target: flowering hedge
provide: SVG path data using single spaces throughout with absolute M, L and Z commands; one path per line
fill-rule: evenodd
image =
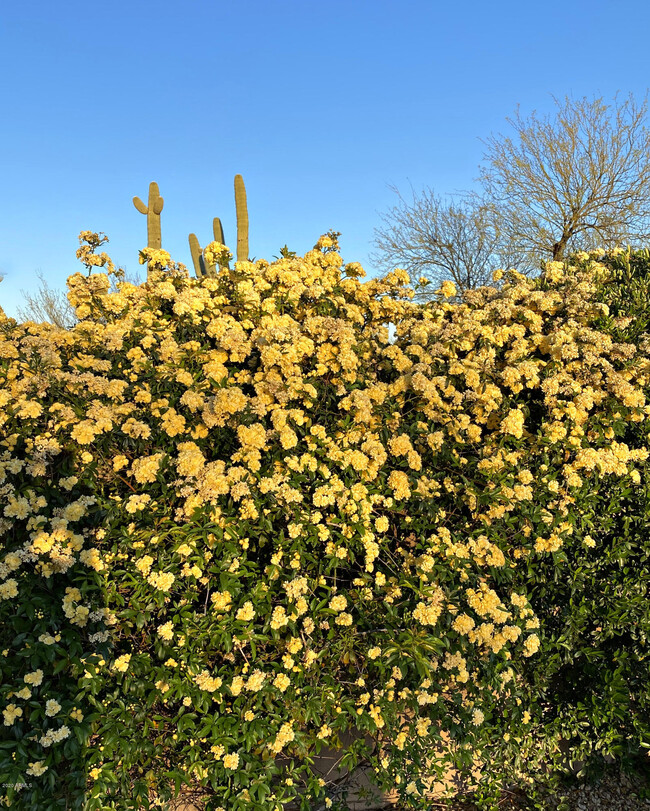
M 464 304 L 450 303 L 457 291 L 446 281 L 432 304 L 415 304 L 403 270 L 367 282 L 358 263 L 343 265 L 334 233 L 323 237 L 306 256 L 238 263 L 211 279 L 194 280 L 163 251 L 143 250 L 150 279 L 139 288 L 119 280 L 111 292 L 112 264 L 95 250 L 103 240 L 86 232 L 80 256 L 90 273 L 69 278 L 69 298 L 81 320 L 72 330 L 0 320 L 0 484 L 2 495 L 0 586 L 3 730 L 0 769 L 7 804 L 28 808 L 127 809 L 160 805 L 181 788 L 201 795 L 206 809 L 279 809 L 295 797 L 307 808 L 336 805 L 338 788 L 312 768 L 314 755 L 353 733 L 353 744 L 341 750 L 343 766 L 370 764 L 380 785 L 398 787 L 404 805 L 427 807 L 424 778 L 441 774 L 450 762 L 468 775 L 475 761 L 498 760 L 479 780 L 488 792 L 503 779 L 534 774 L 568 729 L 549 717 L 550 679 L 568 619 L 564 604 L 548 605 L 554 574 L 569 562 L 607 560 L 617 529 L 604 518 L 644 488 L 650 367 L 647 336 L 632 335 L 604 301 L 616 287 L 613 257 L 606 266 L 585 254 L 570 268 L 552 262 L 538 281 L 509 270 L 500 286 L 466 293 Z M 228 250 L 215 242 L 206 249 L 213 264 L 225 265 Z M 573 731 L 581 741 L 594 732 L 592 722 Z M 634 689 L 646 699 L 647 678 Z
M 545 633 L 544 656 L 528 662 L 523 673 L 529 685 L 534 721 L 540 735 L 559 738 L 573 762 L 582 761 L 586 772 L 602 771 L 605 755 L 613 756 L 621 765 L 633 767 L 650 746 L 650 697 L 648 663 L 650 561 L 647 531 L 650 520 L 650 496 L 646 465 L 639 475 L 617 479 L 627 453 L 643 454 L 650 438 L 647 421 L 629 410 L 632 394 L 611 401 L 612 420 L 603 435 L 612 441 L 609 464 L 600 455 L 586 487 L 578 494 L 575 506 L 581 510 L 586 532 L 581 543 L 564 544 L 560 554 L 532 559 L 525 574 L 525 588 L 542 621 Z M 607 361 L 600 360 L 601 378 L 610 378 L 620 362 L 633 357 L 632 347 L 636 347 L 637 364 L 650 349 L 650 251 L 617 252 L 601 258 L 608 273 L 595 295 L 604 313 L 595 326 L 610 337 Z M 647 398 L 649 377 L 646 373 L 637 379 Z M 573 259 L 587 269 L 592 264 L 585 254 Z M 567 346 L 562 357 L 569 358 L 572 350 Z M 629 370 L 622 373 L 632 382 Z

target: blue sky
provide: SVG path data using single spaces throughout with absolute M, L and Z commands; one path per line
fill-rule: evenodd
M 650 81 L 650 53 L 647 46 L 650 12 L 648 0 L 511 2 L 352 0 L 317 3 L 272 0 L 123 2 L 95 3 L 8 0 L 0 11 L 0 59 L 2 63 L 0 150 L 0 301 L 9 316 L 22 301 L 21 289 L 36 289 L 39 270 L 52 286 L 63 288 L 67 276 L 82 268 L 74 257 L 80 230 L 104 231 L 110 239 L 107 249 L 114 261 L 133 273 L 138 270 L 138 250 L 146 245 L 146 220 L 130 202 L 135 194 L 146 200 L 150 180 L 157 181 L 165 201 L 162 217 L 162 243 L 175 259 L 191 266 L 187 235 L 196 232 L 202 245 L 210 241 L 212 217 L 221 216 L 228 244 L 235 244 L 234 174 L 242 173 L 248 190 L 251 256 L 270 258 L 285 244 L 302 254 L 328 229 L 340 230 L 344 259 L 362 262 L 372 276 L 372 239 L 380 214 L 396 202 L 390 184 L 407 193 L 428 186 L 441 193 L 471 188 L 484 150 L 480 139 L 509 128 L 505 120 L 520 103 L 522 112 L 553 110 L 551 95 L 601 95 L 610 100 L 617 91 L 643 99 Z

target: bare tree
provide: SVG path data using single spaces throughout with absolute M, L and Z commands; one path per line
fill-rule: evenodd
M 561 259 L 569 252 L 643 241 L 650 237 L 650 133 L 646 127 L 647 97 L 638 105 L 631 95 L 622 102 L 615 98 L 613 105 L 604 104 L 602 98 L 554 100 L 557 108 L 554 116 L 538 117 L 534 111 L 529 118 L 522 118 L 518 108 L 514 119 L 507 119 L 514 130 L 513 138 L 501 134 L 487 138 L 481 177 L 486 200 L 498 213 L 504 234 L 517 250 L 531 257 Z
M 460 291 L 492 283 L 492 272 L 497 268 L 522 264 L 523 257 L 514 254 L 501 231 L 499 220 L 490 206 L 481 201 L 477 196 L 465 195 L 457 202 L 447 202 L 428 188 L 419 194 L 412 191 L 412 202 L 406 201 L 395 187 L 391 188 L 399 196 L 399 203 L 381 217 L 385 226 L 375 229 L 375 246 L 377 250 L 372 259 L 384 268 L 399 266 L 408 271 L 413 281 L 423 277 L 433 284 L 417 297 L 428 298 L 437 284 L 445 280 L 453 280 Z
M 48 322 L 62 328 L 69 329 L 78 321 L 74 309 L 70 304 L 67 298 L 67 292 L 51 288 L 41 271 L 36 273 L 40 283 L 38 289 L 34 292 L 21 290 L 26 305 L 17 309 L 18 318 L 22 321 Z M 125 274 L 124 280 L 139 286 L 143 281 L 137 274 L 133 276 Z M 116 290 L 114 282 L 110 288 Z
M 478 191 L 459 194 L 461 203 L 446 203 L 428 188 L 409 203 L 399 196 L 400 203 L 382 215 L 383 227 L 374 230 L 377 253 L 372 257 L 381 266 L 402 266 L 414 276 L 422 275 L 435 282 L 451 278 L 461 291 L 491 282 L 492 269 L 513 267 L 531 276 L 545 259 L 560 260 L 573 251 L 638 244 L 650 239 L 650 132 L 646 126 L 648 107 L 647 97 L 638 105 L 631 96 L 607 106 L 601 98 L 555 101 L 555 115 L 522 117 L 518 109 L 514 119 L 507 119 L 514 130 L 514 136 L 494 135 L 483 142 L 486 146 Z
M 34 293 L 21 289 L 21 293 L 25 301 L 25 306 L 16 308 L 18 317 L 21 321 L 47 322 L 66 329 L 71 328 L 77 321 L 74 310 L 68 301 L 64 291 L 54 289 L 50 287 L 42 272 L 38 270 L 37 275 L 40 283 L 39 287 Z

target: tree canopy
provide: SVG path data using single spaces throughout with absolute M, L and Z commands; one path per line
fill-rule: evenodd
M 375 231 L 376 258 L 382 266 L 399 265 L 414 275 L 423 275 L 435 282 L 449 277 L 463 290 L 483 285 L 496 263 L 503 267 L 512 264 L 528 275 L 546 259 L 561 260 L 572 251 L 615 247 L 622 244 L 638 245 L 650 237 L 650 132 L 647 127 L 648 98 L 639 103 L 631 96 L 606 105 L 602 98 L 554 99 L 554 114 L 522 116 L 518 107 L 515 116 L 507 120 L 513 131 L 511 135 L 495 134 L 486 139 L 478 190 L 461 194 L 461 202 L 447 203 L 429 188 L 414 194 L 411 204 L 403 200 L 381 217 L 384 224 Z

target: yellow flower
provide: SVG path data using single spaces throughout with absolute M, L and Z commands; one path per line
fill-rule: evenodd
M 405 744 L 407 740 L 407 734 L 405 731 L 401 731 L 396 737 L 395 742 L 396 747 L 401 751 L 403 751 Z
M 147 579 L 149 583 L 157 589 L 164 592 L 168 592 L 175 580 L 174 574 L 165 572 L 152 572 Z
M 152 565 L 154 561 L 153 558 L 148 555 L 144 556 L 136 561 L 135 565 L 142 575 L 146 577 L 149 573 Z
M 466 635 L 474 628 L 475 624 L 474 620 L 466 614 L 461 614 L 455 618 L 452 624 L 453 629 L 462 635 Z
M 156 481 L 159 468 L 164 455 L 161 452 L 150 456 L 140 458 L 135 460 L 131 466 L 131 472 L 138 483 L 151 483 Z
M 183 476 L 197 476 L 205 468 L 206 460 L 199 448 L 194 442 L 186 442 L 178 444 L 179 456 L 176 465 L 179 474 Z
M 260 670 L 256 669 L 249 677 L 247 681 L 245 686 L 247 690 L 254 692 L 258 692 L 262 687 L 267 676 Z
M 201 689 L 211 693 L 219 689 L 223 683 L 221 677 L 212 677 L 208 671 L 204 670 L 198 675 L 194 679 L 195 682 Z
M 192 553 L 192 549 L 187 543 L 183 543 L 175 550 L 178 555 L 186 557 Z
M 124 654 L 117 658 L 114 663 L 114 669 L 119 672 L 125 672 L 128 668 L 131 657 L 131 654 Z
M 329 607 L 331 610 L 339 612 L 344 610 L 347 605 L 347 601 L 344 595 L 336 595 L 331 599 L 329 603 Z
M 409 487 L 409 480 L 407 474 L 402 471 L 392 471 L 388 479 L 388 485 L 393 491 L 396 499 L 401 500 L 409 499 L 411 495 L 411 491 Z
M 113 470 L 118 471 L 127 466 L 128 466 L 129 462 L 128 458 L 121 454 L 119 454 L 113 458 Z
M 501 424 L 501 431 L 506 434 L 511 434 L 517 438 L 521 438 L 523 434 L 523 429 L 525 418 L 523 412 L 519 409 L 511 409 Z
M 10 726 L 14 723 L 15 719 L 22 716 L 23 712 L 22 708 L 18 707 L 11 703 L 3 710 L 4 720 L 4 725 Z
M 45 715 L 52 717 L 56 715 L 61 709 L 61 705 L 54 699 L 51 699 L 46 702 Z
M 440 605 L 431 604 L 427 604 L 423 602 L 419 602 L 413 614 L 414 618 L 423 625 L 435 625 L 439 618 L 442 610 Z
M 233 255 L 227 247 L 218 241 L 213 241 L 204 248 L 203 255 L 206 262 L 210 265 L 227 265 L 233 257 Z
M 223 757 L 223 764 L 226 769 L 232 770 L 236 770 L 239 765 L 239 756 L 236 752 L 231 754 L 228 754 Z
M 17 582 L 14 578 L 10 578 L 0 585 L 0 599 L 10 599 L 16 597 L 18 594 L 18 586 Z
M 247 601 L 236 613 L 236 619 L 242 621 L 248 621 L 252 620 L 255 616 L 255 612 L 252 601 Z
M 29 763 L 29 768 L 25 771 L 29 774 L 37 777 L 42 775 L 47 771 L 48 767 L 45 763 L 45 761 L 38 761 Z
M 447 280 L 442 283 L 440 290 L 443 297 L 450 298 L 456 296 L 457 291 L 456 287 L 453 282 Z
M 385 516 L 379 516 L 375 521 L 375 529 L 380 533 L 386 532 L 389 526 L 389 519 Z
M 137 495 L 131 495 L 125 504 L 125 509 L 129 514 L 133 514 L 144 509 L 151 501 L 151 497 L 147 494 L 141 494 Z
M 71 434 L 71 437 L 80 444 L 89 444 L 93 442 L 97 435 L 95 423 L 90 420 L 84 420 L 76 425 Z
M 283 606 L 277 606 L 274 610 L 272 616 L 270 626 L 272 629 L 277 630 L 287 625 L 289 621 L 289 619 L 286 614 L 286 611 Z
M 159 625 L 157 630 L 158 634 L 162 639 L 166 641 L 170 641 L 174 637 L 173 628 L 173 623 L 170 621 L 164 624 Z
M 430 719 L 426 718 L 419 718 L 416 725 L 416 730 L 419 737 L 426 737 L 429 733 L 429 727 L 432 723 Z
M 530 634 L 524 641 L 524 656 L 529 657 L 538 651 L 540 644 L 539 638 L 537 634 Z
M 295 736 L 291 723 L 285 721 L 282 725 L 271 747 L 271 751 L 277 754 L 281 751 L 286 744 L 294 740 Z
M 273 681 L 273 685 L 278 688 L 282 692 L 284 692 L 290 684 L 290 680 L 288 676 L 283 673 L 279 673 Z
M 80 561 L 85 565 L 99 572 L 105 570 L 105 565 L 101 557 L 99 550 L 95 548 L 81 550 L 79 557 Z
M 211 601 L 214 607 L 215 611 L 220 612 L 229 610 L 231 606 L 231 595 L 229 591 L 219 592 L 217 591 L 212 594 Z

